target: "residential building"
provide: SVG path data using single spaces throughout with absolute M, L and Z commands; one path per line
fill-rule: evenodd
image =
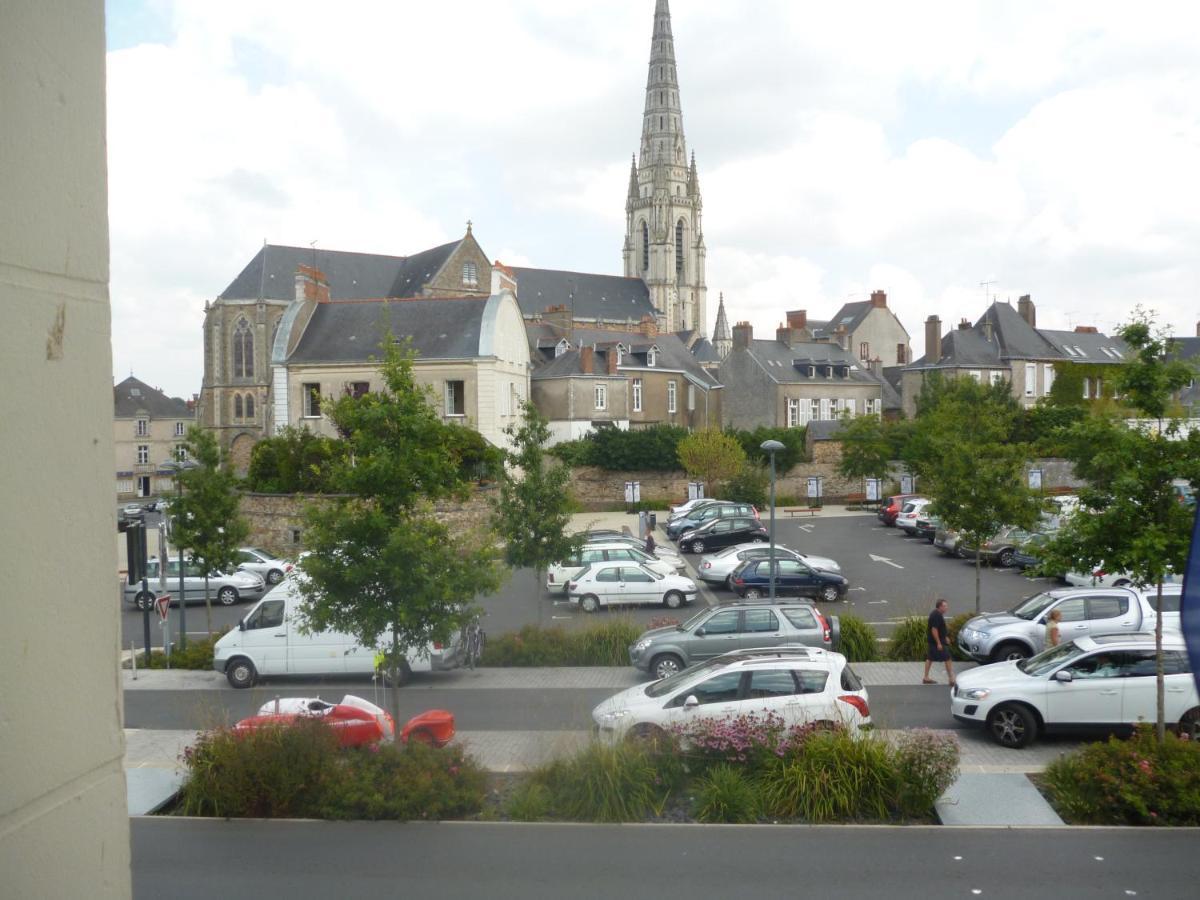
M 803 427 L 814 421 L 839 419 L 844 412 L 852 416 L 866 413 L 883 414 L 884 383 L 867 366 L 838 344 L 824 341 L 801 340 L 801 330 L 788 327 L 779 327 L 774 340 L 755 340 L 749 322 L 739 322 L 732 330 L 732 349 L 719 368 L 719 378 L 724 387 L 723 420 L 725 425 L 743 429 L 761 426 L 782 427 Z
M 1200 323 L 1197 323 L 1195 337 L 1177 337 L 1172 339 L 1171 346 L 1171 351 L 1175 358 L 1180 359 L 1190 364 L 1194 368 L 1200 369 Z M 1200 387 L 1197 382 L 1200 378 L 1193 378 L 1190 384 L 1178 392 L 1177 398 L 1185 415 L 1190 418 L 1200 418 Z
M 173 491 L 173 472 L 162 467 L 164 463 L 185 459 L 184 442 L 187 430 L 195 423 L 195 403 L 169 397 L 160 390 L 149 386 L 132 375 L 113 387 L 113 429 L 116 466 L 116 492 L 119 499 L 151 497 Z
M 829 321 L 809 320 L 805 310 L 787 312 L 788 327 L 811 335 L 812 340 L 834 342 L 865 364 L 877 359 L 881 366 L 904 365 L 912 361 L 909 334 L 893 311 L 888 307 L 886 291 L 876 290 L 871 293 L 870 300 L 845 303 Z

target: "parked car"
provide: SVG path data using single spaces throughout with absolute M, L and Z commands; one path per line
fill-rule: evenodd
M 1028 537 L 1015 551 L 1012 558 L 1012 565 L 1023 570 L 1040 567 L 1042 563 L 1040 554 L 1042 548 L 1049 539 L 1048 535 L 1042 532 L 1031 532 Z
M 729 503 L 721 501 L 703 506 L 693 510 L 686 516 L 669 522 L 666 527 L 667 536 L 672 540 L 678 540 L 682 533 L 696 529 L 701 525 L 715 518 L 733 516 L 759 518 L 758 512 L 753 505 L 740 503 Z
M 630 535 L 625 535 L 618 537 L 602 537 L 589 540 L 584 546 L 619 544 L 623 546 L 627 546 L 644 552 L 645 541 Z M 661 544 L 656 544 L 654 553 L 654 557 L 670 564 L 678 571 L 686 570 L 686 564 L 675 548 Z
M 390 714 L 374 704 L 353 695 L 346 695 L 339 704 L 330 703 L 319 698 L 293 698 L 277 699 L 262 705 L 256 715 L 241 720 L 234 725 L 234 734 L 241 734 L 267 727 L 289 726 L 304 720 L 318 720 L 332 728 L 341 747 L 361 746 L 393 739 L 395 732 L 394 721 Z
M 790 645 L 802 645 L 832 650 L 840 644 L 840 623 L 837 617 L 826 617 L 811 604 L 794 600 L 783 600 L 773 603 L 729 604 L 703 609 L 682 624 L 651 629 L 643 633 L 629 648 L 631 664 L 660 678 L 675 674 L 689 666 L 735 650 Z
M 942 526 L 940 518 L 924 513 L 917 518 L 915 525 L 915 534 L 929 542 L 933 542 L 937 532 Z
M 1062 642 L 1085 635 L 1153 629 L 1156 616 L 1153 589 L 1114 588 L 1060 589 L 1035 594 L 1005 613 L 987 613 L 970 619 L 958 632 L 958 646 L 964 653 L 981 662 L 993 662 L 1028 658 L 1045 649 L 1045 624 L 1049 613 L 1056 609 L 1061 613 L 1060 632 Z M 1177 584 L 1164 587 L 1164 630 L 1180 631 L 1178 598 L 1181 588 Z M 1175 598 L 1174 609 L 1165 601 L 1168 596 Z
M 1156 654 L 1153 634 L 1137 633 L 1081 636 L 1026 660 L 985 665 L 959 674 L 951 699 L 951 712 L 958 721 L 985 727 L 996 742 L 1013 749 L 1027 746 L 1041 733 L 1064 731 L 1127 731 L 1139 722 L 1156 721 Z M 1200 724 L 1200 701 L 1182 637 L 1164 634 L 1165 721 L 1175 727 L 1190 728 Z
M 120 515 L 126 518 L 142 518 L 144 513 L 143 507 L 139 504 L 134 503 L 127 504 L 120 509 Z
M 548 591 L 566 594 L 568 582 L 582 571 L 589 564 L 608 561 L 615 561 L 640 564 L 661 575 L 670 575 L 678 573 L 676 567 L 667 562 L 648 555 L 642 550 L 619 543 L 598 543 L 586 545 L 569 559 L 551 564 L 547 570 L 546 587 Z
M 679 505 L 670 508 L 668 519 L 674 519 L 683 517 L 692 510 L 708 504 L 721 501 L 714 498 L 696 498 Z
M 871 726 L 867 690 L 841 654 L 812 647 L 722 656 L 651 683 L 631 687 L 600 703 L 593 711 L 593 720 L 602 739 L 619 740 L 626 737 L 653 738 L 698 722 L 724 721 L 747 715 L 763 716 L 770 714 L 781 719 L 785 727 L 820 724 L 857 730 Z
M 913 497 L 906 501 L 897 515 L 894 524 L 899 528 L 911 535 L 916 534 L 916 522 L 919 517 L 932 501 L 922 497 Z
M 238 548 L 236 564 L 239 569 L 256 573 L 264 578 L 272 586 L 282 581 L 284 577 L 292 571 L 293 565 L 290 561 L 277 557 L 264 549 L 249 547 Z
M 685 552 L 700 553 L 710 550 L 755 541 L 769 541 L 769 531 L 757 518 L 743 517 L 721 517 L 712 519 L 692 530 L 679 534 L 679 545 Z
M 770 547 L 760 542 L 752 542 L 732 546 L 703 556 L 696 567 L 700 579 L 707 582 L 721 584 L 731 588 L 730 578 L 734 570 L 747 560 L 769 558 Z M 840 565 L 835 561 L 828 558 L 803 554 L 777 544 L 775 548 L 776 558 L 785 558 L 798 560 L 813 568 L 834 572 L 840 572 Z
M 1008 526 L 1000 530 L 996 535 L 984 542 L 978 551 L 963 544 L 958 544 L 959 554 L 962 558 L 973 559 L 977 554 L 983 559 L 1006 568 L 1013 565 L 1013 559 L 1020 546 L 1027 541 L 1031 533 L 1015 526 Z
M 959 546 L 960 542 L 958 532 L 944 527 L 939 527 L 935 534 L 933 542 L 933 547 L 945 555 L 960 556 Z
M 837 573 L 813 568 L 798 560 L 784 559 L 775 561 L 775 583 L 777 596 L 796 596 L 809 597 L 826 602 L 835 602 L 845 598 L 848 583 L 846 578 Z M 755 559 L 745 562 L 732 573 L 730 580 L 732 588 L 738 596 L 753 600 L 769 596 L 770 572 L 770 559 Z
M 1069 584 L 1079 587 L 1137 586 L 1137 582 L 1134 576 L 1128 573 L 1108 571 L 1102 563 L 1089 573 L 1075 572 L 1069 572 L 1064 575 L 1064 580 Z M 1177 584 L 1181 582 L 1181 578 L 1173 573 L 1168 573 L 1165 579 L 1166 584 Z
M 608 606 L 655 603 L 674 609 L 693 603 L 698 592 L 695 583 L 689 578 L 673 574 L 661 574 L 644 565 L 630 562 L 598 562 L 589 564 L 567 583 L 567 596 L 586 612 L 591 613 Z
M 901 511 L 905 501 L 918 496 L 917 494 L 893 494 L 885 497 L 880 505 L 877 515 L 885 526 L 894 526 L 897 517 Z
M 147 578 L 148 590 L 143 590 L 141 581 L 131 583 L 127 577 L 123 591 L 125 600 L 140 609 L 152 608 L 156 596 L 165 593 L 171 595 L 172 604 L 177 605 L 179 598 L 179 579 L 180 571 L 178 559 L 168 559 L 166 565 L 166 588 L 160 586 L 160 561 L 152 557 L 147 564 Z M 222 605 L 231 606 L 243 600 L 257 600 L 265 594 L 268 588 L 264 579 L 255 573 L 244 571 L 234 571 L 229 573 L 211 572 L 208 578 L 209 596 Z M 199 566 L 191 563 L 184 563 L 184 601 L 188 603 L 203 602 L 205 595 L 205 581 L 203 569 Z
M 573 536 L 583 535 L 585 541 L 614 538 L 625 538 L 632 537 L 631 533 L 627 530 L 605 529 L 590 529 L 575 533 Z

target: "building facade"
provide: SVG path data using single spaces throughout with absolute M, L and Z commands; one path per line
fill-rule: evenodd
M 170 493 L 173 489 L 174 473 L 162 467 L 166 463 L 186 458 L 184 445 L 187 429 L 195 423 L 195 405 L 179 398 L 172 398 L 142 382 L 131 375 L 113 388 L 114 402 L 113 429 L 116 464 L 116 491 L 119 499 L 143 498 Z

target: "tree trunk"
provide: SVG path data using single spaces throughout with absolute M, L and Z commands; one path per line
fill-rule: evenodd
M 392 635 L 392 644 L 388 667 L 390 674 L 391 689 L 390 693 L 391 701 L 391 713 L 394 725 L 394 741 L 397 745 L 401 742 L 400 703 L 400 685 L 402 672 L 398 632 L 393 624 Z
M 543 627 L 543 597 L 544 587 L 542 577 L 542 569 L 539 564 L 535 569 L 535 594 L 537 598 L 538 620 L 538 624 L 539 628 Z
M 981 570 L 982 564 L 981 553 L 977 547 L 975 559 L 975 611 L 977 615 L 981 613 Z
M 212 616 L 212 611 L 210 594 L 209 575 L 206 567 L 204 578 L 205 578 L 205 598 L 206 618 L 207 632 L 210 637 L 213 633 Z
M 1165 696 L 1164 663 L 1162 642 L 1163 632 L 1163 580 L 1160 576 L 1157 583 L 1157 610 L 1155 626 L 1156 676 L 1156 733 L 1158 742 L 1162 743 L 1165 739 Z

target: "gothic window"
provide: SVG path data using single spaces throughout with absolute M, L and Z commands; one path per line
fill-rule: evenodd
M 660 130 L 664 128 L 664 117 L 660 115 Z
M 642 266 L 643 272 L 649 269 L 649 242 L 648 225 L 644 220 L 642 223 Z
M 245 397 L 245 419 L 253 419 L 255 415 L 255 402 L 252 394 L 247 394 Z
M 682 218 L 677 222 L 675 233 L 675 262 L 677 283 L 683 283 L 685 274 L 684 259 L 684 222 Z
M 233 377 L 238 378 L 252 378 L 254 373 L 253 344 L 253 337 L 250 325 L 245 318 L 240 318 L 234 330 L 232 344 Z
M 239 394 L 234 394 L 234 409 L 233 416 L 236 421 L 240 421 L 243 417 L 243 407 L 242 396 Z

